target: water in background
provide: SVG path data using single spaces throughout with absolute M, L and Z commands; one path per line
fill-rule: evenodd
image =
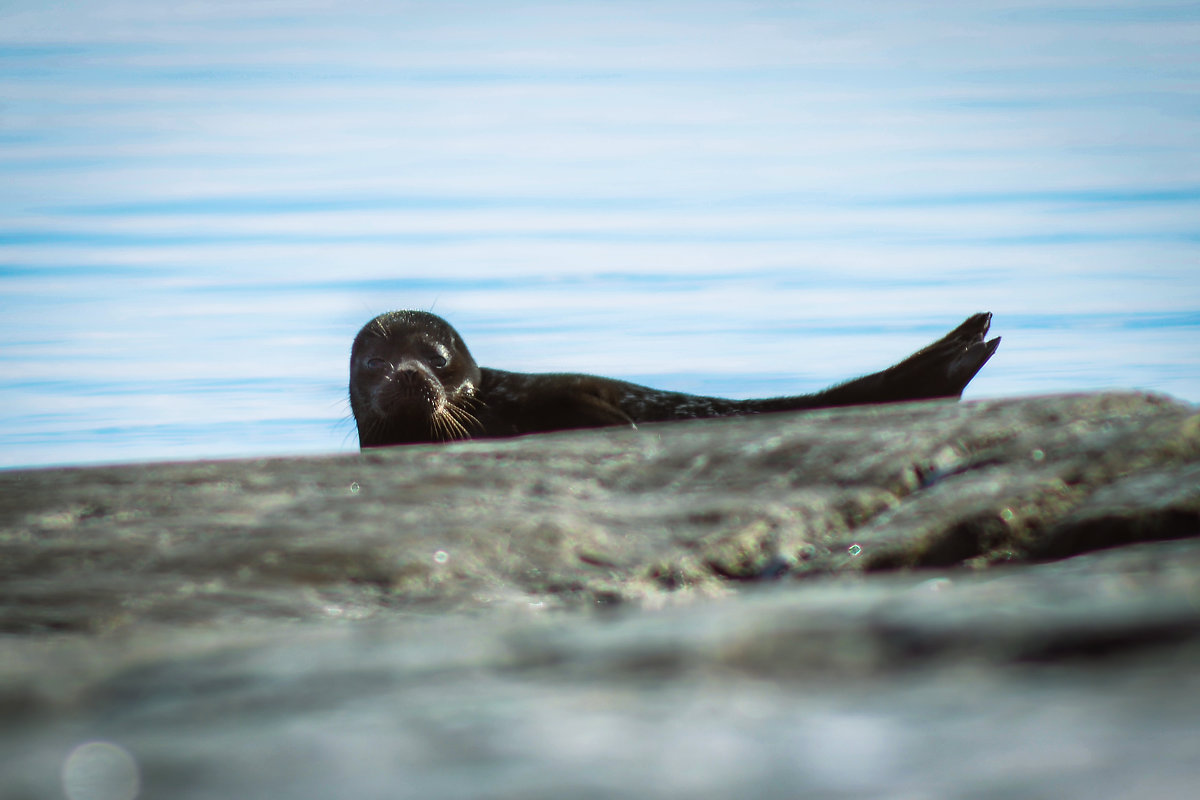
M 805 392 L 892 363 L 977 310 L 992 310 L 1004 344 L 967 393 L 967 398 L 1135 386 L 1200 401 L 1200 6 L 1192 2 L 658 3 L 322 2 L 24 2 L 0 7 L 0 466 L 346 451 L 357 447 L 345 400 L 348 345 L 359 326 L 376 313 L 400 307 L 434 309 L 458 326 L 481 364 L 511 369 L 591 371 L 687 391 L 739 396 Z

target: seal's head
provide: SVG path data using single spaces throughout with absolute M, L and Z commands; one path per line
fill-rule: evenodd
M 350 364 L 350 404 L 356 422 L 361 448 L 470 438 L 470 429 L 476 422 L 470 411 L 480 379 L 480 371 L 457 332 L 439 316 L 420 311 L 396 311 L 379 315 L 360 330 L 353 343 Z

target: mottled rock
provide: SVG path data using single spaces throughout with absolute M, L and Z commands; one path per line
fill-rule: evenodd
M 370 452 L 355 456 L 0 472 L 0 628 L 0 797 L 23 799 L 60 795 L 60 784 L 105 768 L 123 781 L 135 770 L 145 796 L 428 797 L 1056 797 L 1185 796 L 1200 779 L 1193 755 L 1200 744 L 1200 416 L 1188 405 L 1146 394 L 1112 394 L 847 409 Z
M 397 448 L 354 456 L 28 471 L 0 473 L 0 544 L 9 601 L 0 611 L 5 631 L 103 630 L 144 621 L 195 621 L 214 617 L 319 618 L 330 612 L 366 616 L 398 608 L 438 611 L 532 602 L 568 607 L 629 601 L 659 605 L 681 596 L 722 594 L 743 581 L 913 567 L 945 568 L 1058 557 L 1133 542 L 1200 534 L 1200 419 L 1194 409 L 1166 398 L 1137 394 L 1103 394 L 969 403 L 915 404 L 648 426 L 638 431 L 594 431 L 448 446 Z

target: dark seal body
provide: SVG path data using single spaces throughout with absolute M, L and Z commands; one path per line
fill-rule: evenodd
M 984 340 L 992 317 L 987 312 L 973 315 L 949 334 L 888 369 L 850 381 L 815 394 L 763 399 L 735 400 L 663 391 L 627 382 L 584 374 L 527 374 L 478 367 L 458 333 L 440 317 L 422 311 L 397 311 L 380 315 L 363 327 L 353 342 L 350 365 L 350 402 L 362 448 L 405 444 L 502 437 L 561 430 L 841 406 L 957 397 L 995 351 L 1001 339 Z

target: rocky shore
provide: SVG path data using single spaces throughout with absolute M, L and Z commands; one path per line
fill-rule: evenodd
M 659 425 L 317 458 L 119 466 L 0 472 L 0 709 L 2 797 L 615 797 L 1188 797 L 1200 774 L 1200 412 L 1161 395 L 1106 393 L 963 403 L 926 403 Z

